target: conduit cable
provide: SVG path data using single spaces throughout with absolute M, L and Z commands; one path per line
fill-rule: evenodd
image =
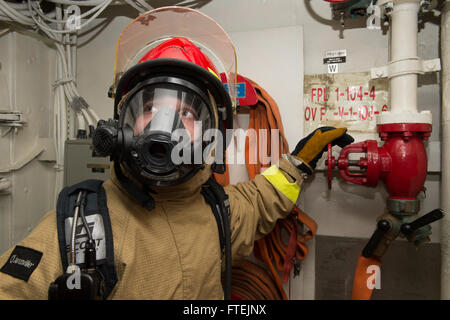
M 9 5 L 6 1 L 2 0 L 0 0 L 0 9 L 13 21 L 29 26 L 33 26 L 34 24 L 31 18 L 28 17 L 11 7 Z
M 134 2 L 136 1 L 128 0 L 124 0 L 125 4 L 126 3 L 141 13 L 144 13 L 146 10 L 143 8 L 139 6 Z
M 136 2 L 141 5 L 144 9 L 148 11 L 153 9 L 153 7 L 148 4 L 145 0 L 137 0 Z
M 79 1 L 59 0 L 46 0 L 47 2 L 51 2 L 57 4 L 71 6 L 69 5 L 86 6 L 96 6 L 104 2 L 104 0 L 91 0 Z

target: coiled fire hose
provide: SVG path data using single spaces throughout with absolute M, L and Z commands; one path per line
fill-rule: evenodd
M 263 238 L 255 241 L 254 256 L 265 265 L 265 269 L 246 260 L 236 262 L 233 267 L 232 274 L 232 298 L 245 300 L 250 299 L 288 300 L 281 282 L 288 282 L 292 268 L 307 256 L 308 250 L 306 242 L 314 237 L 317 229 L 317 223 L 295 205 L 289 216 L 278 221 L 273 231 Z M 278 154 L 289 153 L 289 147 L 285 135 L 278 107 L 273 98 L 260 86 L 252 80 L 247 78 L 256 90 L 258 100 L 257 104 L 250 109 L 249 129 L 254 129 L 257 135 L 257 139 L 251 139 L 247 135 L 245 148 L 247 170 L 250 180 L 273 164 L 272 163 L 264 165 L 260 163 L 261 156 L 253 161 L 249 161 L 251 155 L 255 153 L 259 155 L 264 151 L 259 149 L 260 145 L 268 146 L 267 157 L 272 154 L 271 134 L 261 135 L 259 129 L 266 129 L 268 133 L 272 129 L 278 129 L 280 138 Z M 223 174 L 214 174 L 215 179 L 223 186 L 229 184 L 228 170 Z M 289 233 L 289 240 L 286 244 L 282 238 L 284 232 Z M 308 230 L 302 234 L 299 229 L 299 224 L 305 226 Z M 261 144 L 257 143 L 260 138 L 266 140 Z M 278 273 L 282 274 L 281 280 Z

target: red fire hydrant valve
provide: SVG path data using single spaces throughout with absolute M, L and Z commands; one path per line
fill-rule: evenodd
M 329 146 L 327 163 L 328 169 L 328 185 L 331 189 L 331 170 L 337 166 L 343 179 L 349 182 L 376 188 L 378 180 L 383 180 L 391 199 L 416 199 L 419 192 L 423 190 L 427 171 L 427 156 L 423 141 L 429 138 L 431 131 L 431 125 L 422 123 L 416 124 L 400 123 L 379 125 L 378 130 L 381 140 L 386 142 L 380 148 L 375 140 L 367 140 L 346 146 L 341 151 L 337 162 L 331 154 L 331 146 Z M 353 153 L 364 154 L 359 160 L 350 160 L 349 156 Z M 359 172 L 351 171 L 351 166 L 359 168 Z

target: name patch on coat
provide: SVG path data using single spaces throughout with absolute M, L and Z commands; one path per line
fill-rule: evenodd
M 21 246 L 16 246 L 10 256 L 8 260 L 5 264 L 0 270 L 0 272 L 7 274 L 25 281 L 27 281 L 33 272 L 37 267 L 42 257 L 43 253 L 33 249 Z

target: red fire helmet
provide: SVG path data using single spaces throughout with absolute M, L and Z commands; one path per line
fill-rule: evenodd
M 232 128 L 233 111 L 236 101 L 236 53 L 230 39 L 224 30 L 211 18 L 196 10 L 177 7 L 164 7 L 147 12 L 135 19 L 124 29 L 117 44 L 113 86 L 111 91 L 115 100 L 114 117 L 118 120 L 118 106 L 123 97 L 141 82 L 156 77 L 177 77 L 198 84 L 213 97 L 220 120 L 225 120 L 225 128 Z M 226 86 L 221 81 L 225 77 Z
M 184 60 L 195 64 L 204 68 L 212 73 L 218 78 L 218 72 L 216 68 L 210 59 L 199 48 L 186 38 L 182 37 L 176 37 L 166 41 L 154 48 L 148 51 L 139 61 L 139 63 L 150 60 L 154 59 L 163 58 L 170 58 Z

